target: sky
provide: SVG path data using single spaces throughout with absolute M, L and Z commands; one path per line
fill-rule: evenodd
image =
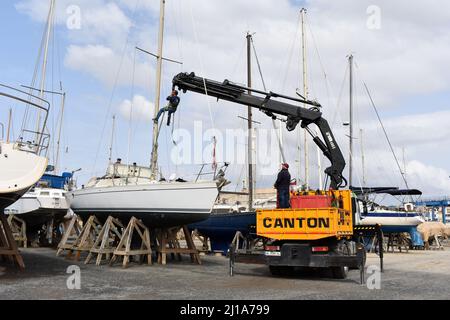
M 349 121 L 349 76 L 347 56 L 354 55 L 354 120 L 353 185 L 406 187 L 364 87 L 368 87 L 409 187 L 420 189 L 427 196 L 450 195 L 450 72 L 450 2 L 442 0 L 429 1 L 425 7 L 420 1 L 343 1 L 233 0 L 166 0 L 165 15 L 164 56 L 184 64 L 164 62 L 161 92 L 161 106 L 171 90 L 171 80 L 178 72 L 192 72 L 217 81 L 228 79 L 240 84 L 246 84 L 246 33 L 251 32 L 267 90 L 295 96 L 296 89 L 303 92 L 300 8 L 306 8 L 305 33 L 308 97 L 321 103 L 323 115 L 329 122 L 347 160 L 349 147 L 348 128 L 342 124 Z M 102 176 L 107 168 L 113 116 L 117 115 L 113 143 L 113 157 L 148 166 L 150 158 L 155 94 L 156 62 L 154 58 L 135 50 L 137 46 L 156 53 L 157 45 L 160 1 L 156 0 L 56 0 L 55 29 L 49 49 L 46 89 L 56 89 L 61 80 L 67 96 L 62 138 L 61 169 L 71 171 L 80 168 L 78 183 L 83 185 L 91 176 Z M 212 159 L 212 136 L 217 136 L 217 159 L 231 161 L 227 174 L 233 183 L 229 188 L 239 190 L 245 177 L 245 139 L 232 140 L 227 133 L 234 134 L 245 128 L 246 107 L 192 93 L 182 94 L 173 130 L 163 125 L 159 141 L 161 171 L 167 176 L 173 173 L 188 179 L 193 177 L 201 162 L 210 163 Z M 0 10 L 2 49 L 0 53 L 0 82 L 15 85 L 30 84 L 47 18 L 50 1 L 40 0 L 1 1 Z M 273 127 L 269 118 L 255 110 L 258 162 L 256 179 L 259 187 L 271 187 L 279 165 L 276 137 L 263 135 Z M 303 134 L 282 129 L 283 145 L 293 176 L 305 179 Z M 309 138 L 309 179 L 312 187 L 317 189 L 319 177 L 316 149 Z M 50 131 L 55 132 L 60 107 L 58 98 L 48 96 L 52 106 L 49 123 Z M 254 88 L 264 88 L 253 56 L 252 78 Z M 172 157 L 183 149 L 189 161 L 174 163 Z M 7 108 L 0 109 L 1 122 L 6 122 Z M 321 156 L 322 170 L 329 164 Z M 196 156 L 195 146 L 200 148 L 200 157 Z M 18 110 L 14 121 L 19 121 L 20 114 Z M 51 162 L 56 157 L 51 150 Z

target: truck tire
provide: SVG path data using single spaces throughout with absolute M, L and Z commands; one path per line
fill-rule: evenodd
M 349 268 L 345 266 L 346 267 L 331 267 L 332 274 L 334 279 L 346 279 L 348 275 Z

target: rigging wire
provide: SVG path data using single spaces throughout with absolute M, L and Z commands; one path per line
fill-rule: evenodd
M 202 56 L 199 49 L 200 49 L 196 24 L 195 21 L 194 13 L 192 9 L 192 4 L 191 2 L 190 9 L 190 14 L 194 37 L 197 48 L 197 53 L 201 70 L 201 71 L 204 76 L 204 69 Z M 208 90 L 206 86 L 206 81 L 204 77 L 203 79 L 203 83 L 205 90 L 206 100 L 207 102 L 210 119 L 212 125 L 212 129 L 215 129 L 215 125 L 214 120 L 212 113 L 212 109 L 208 93 Z
M 123 64 L 130 40 L 131 33 L 128 29 L 128 31 L 124 47 L 122 53 L 120 61 L 119 66 L 115 75 L 114 83 L 104 119 L 99 141 L 95 155 L 94 159 L 94 163 L 91 172 L 91 176 L 94 176 L 101 146 L 108 119 L 108 114 L 109 116 L 111 110 L 115 94 L 118 84 L 119 76 L 122 69 Z M 135 20 L 137 10 L 140 0 L 137 0 L 132 15 L 131 21 Z
M 294 38 L 292 42 L 291 41 L 291 46 L 289 52 L 288 59 L 285 71 L 284 78 L 282 82 L 282 86 L 281 90 L 284 90 L 287 81 L 290 65 L 291 67 L 292 60 L 295 44 L 299 34 L 301 19 L 300 20 L 300 15 L 298 15 L 297 20 L 297 27 L 296 29 Z
M 136 49 L 134 50 L 133 63 L 132 76 L 131 97 L 130 102 L 129 121 L 128 136 L 127 157 L 127 165 L 129 166 L 130 162 L 129 160 L 129 156 L 131 151 L 132 131 L 133 111 L 134 103 L 135 85 L 135 81 L 136 61 Z
M 409 189 L 409 186 L 403 171 L 401 168 L 401 166 L 388 135 L 385 127 L 372 97 L 368 88 L 367 84 L 362 80 L 363 85 L 367 94 L 371 105 L 376 115 L 384 134 L 387 141 L 390 149 L 395 161 L 401 175 L 402 179 L 405 184 L 406 188 Z M 355 63 L 356 68 L 359 70 L 359 66 Z M 411 201 L 414 201 L 412 197 L 411 195 Z

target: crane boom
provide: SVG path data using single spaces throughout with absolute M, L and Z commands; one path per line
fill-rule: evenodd
M 347 182 L 342 174 L 345 167 L 345 160 L 326 119 L 323 118 L 319 108 L 322 106 L 318 103 L 304 98 L 299 99 L 272 92 L 266 92 L 239 85 L 227 80 L 220 82 L 196 76 L 195 73 L 180 73 L 173 78 L 173 89 L 177 88 L 185 93 L 188 91 L 192 91 L 235 103 L 257 108 L 269 116 L 274 119 L 278 116 L 286 117 L 285 121 L 288 132 L 294 130 L 299 123 L 304 128 L 312 135 L 313 140 L 323 153 L 331 162 L 331 166 L 325 169 L 325 173 L 330 177 L 330 188 L 335 190 L 346 186 Z M 320 130 L 323 140 L 314 134 L 312 130 L 307 126 L 314 123 Z M 293 104 L 294 102 L 312 106 L 310 109 Z M 281 98 L 290 102 L 280 101 Z

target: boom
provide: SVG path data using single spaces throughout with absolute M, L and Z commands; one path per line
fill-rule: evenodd
M 331 166 L 326 168 L 325 172 L 331 179 L 330 188 L 335 189 L 346 186 L 347 182 L 342 173 L 345 167 L 345 160 L 331 130 L 327 121 L 323 118 L 319 108 L 322 106 L 319 103 L 301 98 L 299 99 L 271 92 L 266 92 L 245 87 L 226 80 L 223 83 L 212 80 L 199 77 L 192 73 L 180 73 L 173 78 L 173 89 L 177 87 L 184 92 L 191 91 L 212 96 L 216 98 L 256 108 L 262 111 L 269 116 L 276 120 L 277 115 L 285 117 L 286 126 L 288 131 L 293 131 L 299 123 L 304 128 L 311 134 L 313 140 L 323 153 L 331 162 Z M 314 123 L 320 130 L 323 140 L 319 137 L 307 126 Z M 277 98 L 304 104 L 311 105 L 310 109 L 279 100 L 273 98 Z M 248 94 L 249 90 L 254 94 Z

